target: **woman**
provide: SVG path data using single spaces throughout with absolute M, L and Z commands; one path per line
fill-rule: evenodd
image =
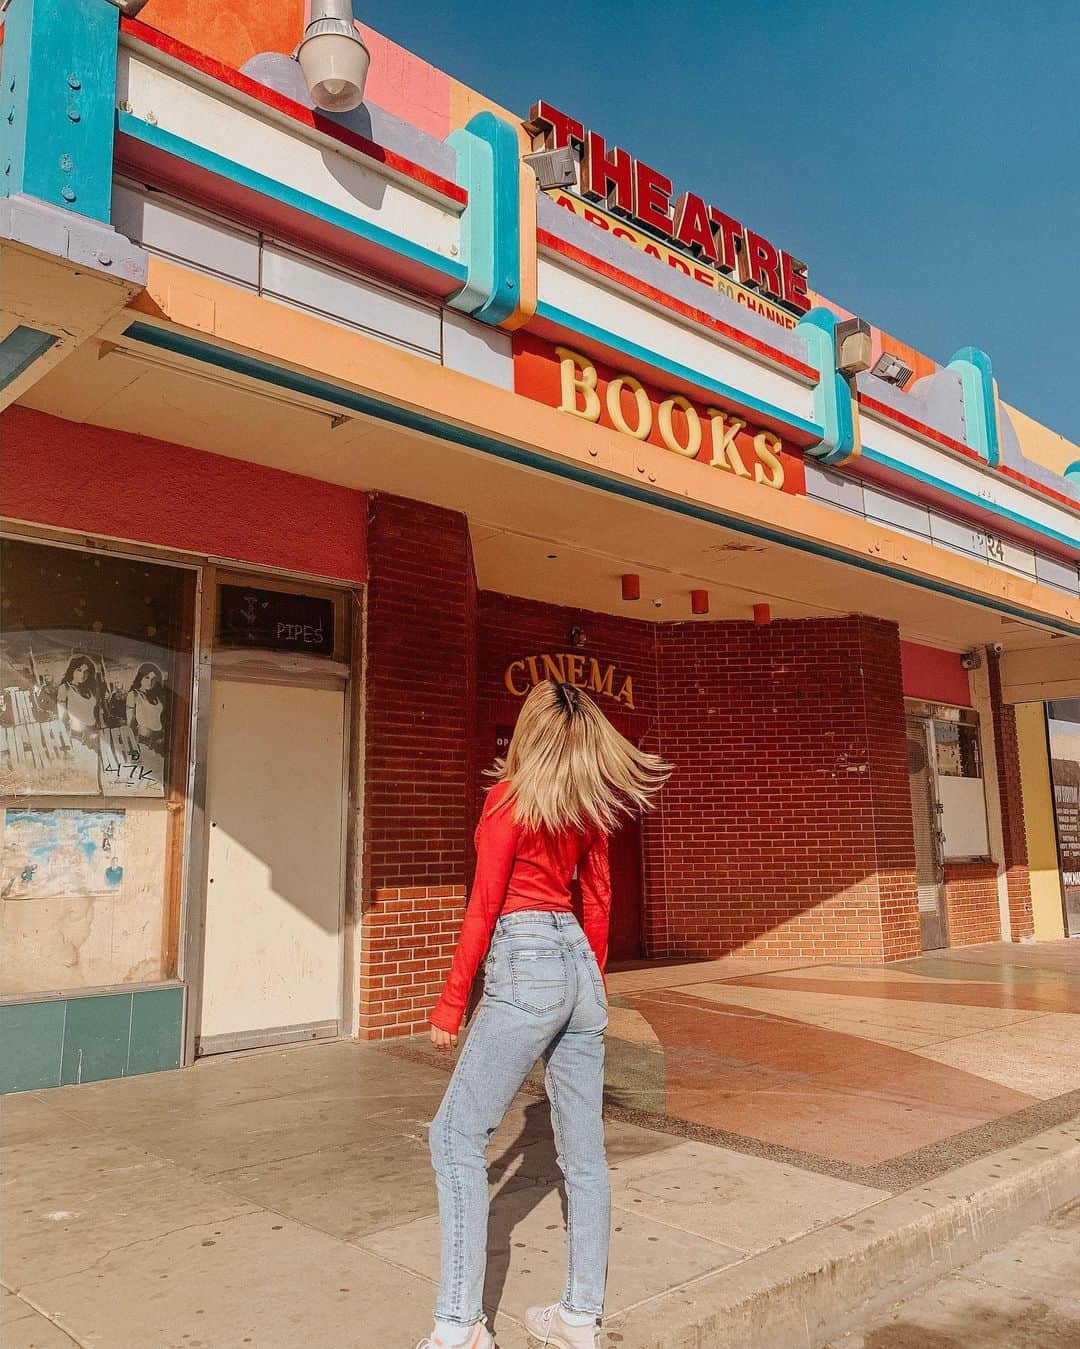
M 91 659 L 84 655 L 75 655 L 70 661 L 57 693 L 57 707 L 58 717 L 72 741 L 97 751 L 101 721 L 100 700 L 97 671 Z
M 455 1047 L 473 979 L 488 947 L 483 1000 L 431 1130 L 430 1145 L 437 1179 L 442 1237 L 442 1269 L 433 1334 L 416 1349 L 494 1349 L 482 1312 L 488 1214 L 485 1147 L 529 1071 L 541 1056 L 568 1205 L 568 1277 L 561 1302 L 525 1312 L 528 1330 L 552 1349 L 594 1349 L 603 1304 L 610 1222 L 610 1198 L 601 1110 L 607 1006 L 604 978 L 610 904 L 607 836 L 622 814 L 645 809 L 670 772 L 656 756 L 640 751 L 618 734 L 588 696 L 570 684 L 543 681 L 526 697 L 505 760 L 495 763 L 496 784 L 488 795 L 476 835 L 478 868 L 446 989 L 431 1015 L 431 1041 L 440 1049 Z M 573 913 L 570 885 L 576 873 L 581 887 L 583 927 Z
M 126 697 L 126 717 L 128 725 L 137 742 L 163 756 L 165 747 L 165 703 L 162 673 L 154 663 L 146 662 L 139 667 Z

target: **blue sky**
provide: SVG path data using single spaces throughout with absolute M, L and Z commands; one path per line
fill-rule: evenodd
M 832 0 L 686 0 L 678 5 L 582 0 L 573 5 L 481 0 L 452 4 L 415 0 L 353 0 L 359 18 L 522 116 L 540 96 L 674 179 L 676 190 L 692 189 L 808 262 L 812 287 L 941 361 L 964 345 L 979 345 L 991 355 L 1004 399 L 1074 440 L 1080 442 L 1080 375 L 1075 364 L 1080 294 L 1080 10 L 1077 0 L 969 0 L 902 0 L 855 4 Z

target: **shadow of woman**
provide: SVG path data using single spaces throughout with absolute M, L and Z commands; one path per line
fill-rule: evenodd
M 489 1184 L 492 1188 L 487 1247 L 487 1271 L 484 1294 L 484 1305 L 491 1324 L 502 1301 L 514 1247 L 524 1248 L 525 1242 L 513 1242 L 514 1231 L 554 1189 L 560 1192 L 563 1223 L 550 1225 L 554 1241 L 565 1242 L 566 1198 L 558 1165 L 548 1100 L 542 1098 L 525 1106 L 521 1128 L 517 1136 L 489 1166 Z M 560 1295 L 561 1285 L 550 1292 L 553 1298 Z M 519 1319 L 523 1309 L 515 1309 L 513 1314 Z

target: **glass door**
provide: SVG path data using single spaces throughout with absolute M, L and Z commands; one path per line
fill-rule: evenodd
M 1080 936 L 1080 699 L 1054 701 L 1047 705 L 1047 719 L 1059 861 L 1066 912 L 1066 931 L 1069 936 Z

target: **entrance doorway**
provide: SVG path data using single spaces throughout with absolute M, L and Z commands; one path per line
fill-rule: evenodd
M 323 658 L 273 646 L 277 630 L 303 630 L 303 622 L 275 623 L 240 650 L 222 634 L 220 621 L 211 679 L 205 815 L 208 829 L 204 953 L 197 1055 L 340 1035 L 342 1012 L 344 821 L 347 665 L 333 659 L 328 639 Z M 335 600 L 323 613 L 323 626 L 336 626 L 342 609 Z M 259 605 L 273 606 L 275 592 L 259 590 Z M 291 609 L 309 597 L 280 592 Z M 221 606 L 242 587 L 221 586 Z
M 638 960 L 643 954 L 642 931 L 642 835 L 640 817 L 634 817 L 625 821 L 609 839 L 609 863 L 611 879 L 611 909 L 609 935 L 609 959 L 616 962 Z
M 944 948 L 948 943 L 945 903 L 942 808 L 937 798 L 934 774 L 931 767 L 934 748 L 932 741 L 932 724 L 929 720 L 909 715 L 907 719 L 907 744 L 909 780 L 915 840 L 916 872 L 922 949 L 926 951 Z

